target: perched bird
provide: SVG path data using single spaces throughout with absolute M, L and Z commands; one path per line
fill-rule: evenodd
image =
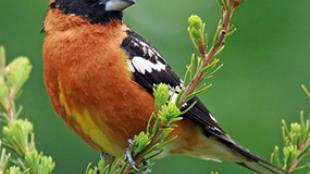
M 123 155 L 128 144 L 128 140 L 141 131 L 145 129 L 150 116 L 154 109 L 154 99 L 152 95 L 152 90 L 157 84 L 164 83 L 170 86 L 170 90 L 177 91 L 184 87 L 183 83 L 159 53 L 144 39 L 125 25 L 122 20 L 123 10 L 134 4 L 136 0 L 55 0 L 50 2 L 50 8 L 44 24 L 46 35 L 44 42 L 44 71 L 45 83 L 51 101 L 56 111 L 75 132 L 93 148 L 110 156 L 119 157 Z M 174 134 L 178 135 L 178 139 L 166 148 L 167 153 L 185 154 L 203 159 L 226 160 L 234 162 L 246 167 L 257 173 L 266 174 L 282 174 L 286 172 L 272 165 L 246 150 L 236 143 L 218 124 L 216 120 L 200 100 L 196 98 L 197 104 L 189 111 L 183 115 L 184 119 L 178 122 Z

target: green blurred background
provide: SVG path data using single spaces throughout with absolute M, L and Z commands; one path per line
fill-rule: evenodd
M 284 118 L 290 121 L 297 121 L 301 108 L 310 111 L 309 102 L 300 90 L 300 84 L 304 83 L 310 86 L 310 0 L 304 0 L 292 1 L 288 0 L 249 0 L 236 11 L 234 23 L 239 31 L 227 41 L 227 47 L 221 57 L 226 66 L 216 75 L 213 88 L 205 95 L 201 97 L 212 111 L 226 131 L 244 146 L 268 160 L 274 145 L 281 143 L 280 120 Z M 45 153 L 53 156 L 57 163 L 55 174 L 82 174 L 90 161 L 96 162 L 99 156 L 66 127 L 61 119 L 57 117 L 50 105 L 43 83 L 43 74 L 42 45 L 44 34 L 40 32 L 48 6 L 47 0 L 0 0 L 0 43 L 6 47 L 9 59 L 22 55 L 29 56 L 33 65 L 33 70 L 30 80 L 24 89 L 23 95 L 19 101 L 24 107 L 24 115 L 34 122 L 38 147 Z M 184 74 L 184 67 L 194 49 L 187 35 L 186 28 L 187 17 L 191 14 L 199 14 L 202 18 L 207 20 L 208 31 L 212 33 L 215 29 L 219 13 L 218 0 L 197 0 L 193 1 L 183 0 L 138 0 L 137 4 L 126 12 L 126 23 L 132 28 L 149 40 L 162 54 L 180 75 Z M 206 174 L 213 170 L 219 171 L 223 174 L 241 173 L 250 173 L 236 165 L 229 163 L 220 164 L 182 156 L 171 156 L 157 162 L 153 173 Z

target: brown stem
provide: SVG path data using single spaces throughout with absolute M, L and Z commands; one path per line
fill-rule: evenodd
M 195 91 L 199 85 L 203 78 L 206 72 L 202 70 L 209 65 L 217 52 L 224 45 L 226 37 L 227 32 L 230 26 L 232 20 L 232 16 L 235 9 L 235 8 L 232 4 L 229 9 L 224 9 L 223 25 L 222 25 L 220 34 L 217 41 L 209 51 L 207 54 L 205 50 L 205 45 L 204 41 L 201 41 L 198 45 L 199 53 L 202 58 L 202 63 L 199 68 L 193 79 L 185 89 L 177 104 L 180 108 L 184 103 L 186 103 L 187 97 Z
M 299 164 L 302 160 L 303 159 L 303 155 L 301 154 L 304 154 L 307 149 L 308 151 L 308 149 L 310 146 L 310 135 L 305 144 L 301 145 L 298 149 L 299 155 L 297 159 L 296 159 L 289 165 L 287 171 L 288 169 L 288 173 L 291 173 L 297 168 Z

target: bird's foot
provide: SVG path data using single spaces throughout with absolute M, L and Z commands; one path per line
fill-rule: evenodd
M 139 172 L 139 170 L 136 165 L 136 161 L 134 159 L 132 151 L 132 147 L 134 144 L 133 140 L 131 139 L 129 139 L 128 142 L 129 142 L 129 146 L 126 150 L 125 157 L 125 161 L 127 161 L 133 169 L 137 172 Z
M 146 167 L 142 167 L 147 169 L 143 170 L 145 171 L 140 171 L 142 170 L 138 169 L 136 161 L 134 159 L 132 151 L 132 147 L 134 144 L 133 140 L 131 139 L 129 139 L 128 142 L 129 142 L 129 146 L 126 150 L 125 157 L 125 162 L 126 160 L 129 164 L 137 173 L 142 174 L 149 174 L 150 172 L 150 171 L 147 166 L 148 166 L 148 162 L 147 160 L 143 160 L 142 164 Z

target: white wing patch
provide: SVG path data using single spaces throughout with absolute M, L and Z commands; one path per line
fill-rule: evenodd
M 132 58 L 131 62 L 134 68 L 141 73 L 144 74 L 147 72 L 150 73 L 154 70 L 158 71 L 159 72 L 166 69 L 166 65 L 158 61 L 155 63 L 151 62 L 151 61 L 144 58 L 142 57 L 136 56 Z

